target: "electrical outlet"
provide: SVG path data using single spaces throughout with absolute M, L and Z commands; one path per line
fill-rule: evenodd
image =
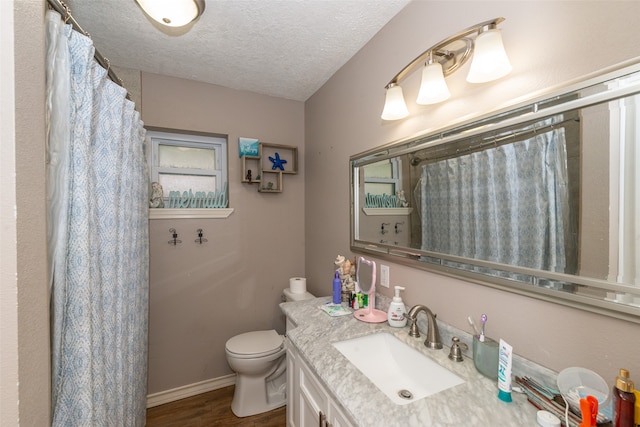
M 389 277 L 390 271 L 389 266 L 381 264 L 380 267 L 380 285 L 383 287 L 389 288 L 390 284 L 389 283 Z

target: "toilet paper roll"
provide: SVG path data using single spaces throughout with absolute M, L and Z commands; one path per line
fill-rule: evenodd
M 290 285 L 289 287 L 292 293 L 305 293 L 306 291 L 306 278 L 296 277 L 292 277 L 294 278 L 290 278 Z

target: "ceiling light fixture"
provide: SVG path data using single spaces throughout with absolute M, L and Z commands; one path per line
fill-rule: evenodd
M 182 27 L 194 21 L 204 12 L 205 6 L 204 0 L 135 0 L 142 10 L 151 18 L 161 24 L 173 27 Z
M 418 66 L 424 64 L 420 89 L 416 102 L 423 105 L 441 102 L 449 98 L 450 94 L 444 78 L 451 74 L 461 67 L 473 54 L 473 60 L 466 80 L 472 83 L 483 83 L 498 79 L 508 74 L 512 68 L 503 46 L 501 32 L 495 27 L 505 19 L 500 17 L 495 19 L 477 24 L 443 40 L 422 53 L 400 71 L 386 86 L 387 94 L 382 116 L 382 120 L 397 120 L 408 116 L 408 112 L 399 82 Z

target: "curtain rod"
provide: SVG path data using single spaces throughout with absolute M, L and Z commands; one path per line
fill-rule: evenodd
M 71 14 L 70 9 L 65 3 L 60 0 L 46 0 L 51 8 L 60 14 L 65 23 L 70 22 L 75 30 L 88 37 L 91 38 L 90 34 L 83 29 Z M 107 70 L 108 77 L 115 83 L 124 88 L 123 82 L 111 68 L 109 60 L 98 51 L 94 46 L 94 57 L 98 64 Z M 130 99 L 128 92 L 127 93 L 127 98 Z
M 441 153 L 445 150 L 445 153 L 434 157 L 424 157 L 416 156 L 411 161 L 411 166 L 417 166 L 425 161 L 434 162 L 469 154 L 473 152 L 483 151 L 489 147 L 496 147 L 510 143 L 521 141 L 523 137 L 556 128 L 564 128 L 567 124 L 573 122 L 578 123 L 581 121 L 577 115 L 560 121 L 539 127 L 528 125 L 518 132 L 518 128 L 522 128 L 521 124 L 509 131 L 511 133 L 500 136 L 489 136 L 480 140 L 483 141 L 472 146 L 461 149 L 456 149 L 452 152 L 446 149 L 436 151 Z M 572 111 L 566 112 L 571 113 Z

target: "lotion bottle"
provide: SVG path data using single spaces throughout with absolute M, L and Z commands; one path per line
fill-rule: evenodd
M 402 327 L 406 326 L 407 322 L 406 312 L 406 308 L 400 296 L 400 291 L 406 289 L 403 287 L 395 286 L 395 295 L 392 300 L 389 306 L 388 313 L 388 322 L 391 327 Z
M 332 290 L 332 302 L 336 305 L 341 304 L 342 294 L 342 285 L 338 270 L 336 270 L 335 273 L 333 281 Z
M 634 427 L 634 416 L 635 396 L 633 392 L 634 388 L 634 384 L 629 378 L 629 371 L 625 369 L 620 369 L 619 374 L 616 379 L 615 385 L 613 389 L 613 427 Z

